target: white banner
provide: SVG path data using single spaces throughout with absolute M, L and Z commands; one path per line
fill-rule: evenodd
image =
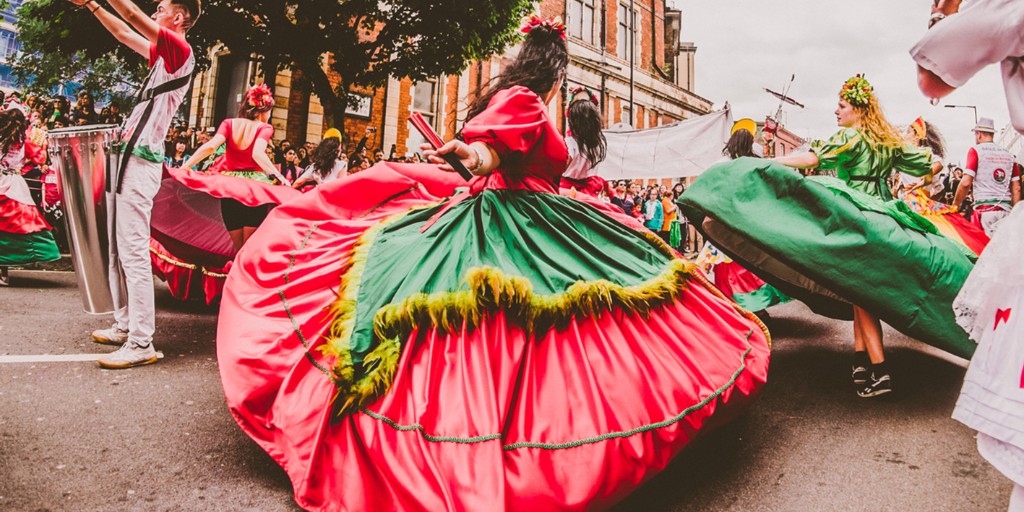
M 597 174 L 606 180 L 680 178 L 700 175 L 704 170 L 722 158 L 722 151 L 729 138 L 733 123 L 731 109 L 727 106 L 723 109 L 706 115 L 659 127 L 641 130 L 605 130 L 608 145 L 607 158 L 596 167 Z

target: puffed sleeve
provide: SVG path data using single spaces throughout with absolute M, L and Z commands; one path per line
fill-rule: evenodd
M 811 145 L 811 150 L 818 158 L 819 162 L 818 167 L 822 169 L 836 169 L 843 166 L 854 154 L 852 150 L 861 140 L 861 135 L 856 129 L 848 128 L 838 132 L 827 140 L 814 140 Z
M 268 142 L 272 140 L 275 131 L 273 126 L 269 124 L 264 124 L 259 127 L 256 136 L 257 139 L 262 139 Z
M 913 176 L 921 176 L 930 175 L 932 163 L 932 154 L 930 149 L 907 145 L 896 156 L 894 162 L 894 170 Z
M 470 143 L 479 141 L 488 144 L 502 158 L 510 153 L 526 153 L 533 147 L 544 133 L 546 126 L 549 122 L 545 114 L 545 105 L 539 97 L 527 88 L 519 86 L 496 92 L 485 110 L 465 124 L 462 132 L 464 141 Z
M 222 121 L 217 130 L 216 135 L 222 135 L 226 140 L 231 138 L 231 118 Z

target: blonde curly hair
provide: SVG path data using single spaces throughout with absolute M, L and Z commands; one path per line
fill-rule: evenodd
M 868 141 L 873 147 L 900 148 L 908 144 L 898 129 L 893 126 L 886 118 L 882 109 L 875 96 L 871 94 L 865 106 L 851 105 L 858 114 L 857 127 L 864 131 L 867 136 Z

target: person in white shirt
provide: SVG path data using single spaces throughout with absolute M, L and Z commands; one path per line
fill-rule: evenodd
M 347 175 L 347 161 L 342 159 L 340 133 L 335 129 L 331 129 L 325 134 L 325 138 L 318 146 L 312 156 L 312 162 L 302 173 L 292 186 L 296 189 L 300 189 L 310 183 L 320 185 L 331 182 Z
M 184 36 L 201 15 L 200 0 L 161 0 L 153 16 L 148 16 L 130 0 L 106 0 L 115 15 L 94 0 L 68 0 L 73 4 L 89 10 L 118 41 L 148 59 L 150 72 L 139 93 L 139 100 L 123 127 L 124 147 L 121 162 L 117 169 L 110 169 L 112 176 L 107 190 L 108 209 L 112 224 L 110 251 L 110 288 L 117 310 L 114 314 L 115 321 L 111 328 L 94 331 L 91 338 L 98 343 L 120 345 L 120 349 L 98 359 L 100 367 L 118 369 L 155 363 L 159 358 L 152 341 L 155 330 L 155 311 L 151 256 L 149 251 L 150 225 L 154 198 L 160 187 L 164 157 L 164 141 L 171 123 L 188 90 L 195 63 L 194 53 Z M 126 295 L 122 290 L 122 275 L 126 284 Z
M 1015 162 L 1011 153 L 993 142 L 995 129 L 993 119 L 981 118 L 974 129 L 976 145 L 969 149 L 963 178 L 958 187 L 953 203 L 958 209 L 973 188 L 975 205 L 972 221 L 984 229 L 987 235 L 993 237 L 1000 223 L 1008 216 L 1013 205 L 1020 201 L 1020 168 Z

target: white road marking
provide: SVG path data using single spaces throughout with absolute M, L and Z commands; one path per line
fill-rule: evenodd
M 102 353 L 95 354 L 65 354 L 53 355 L 49 354 L 37 355 L 0 355 L 0 364 L 9 363 L 41 363 L 64 362 L 88 362 L 95 361 L 99 358 L 108 354 Z M 158 352 L 158 358 L 163 358 L 163 352 Z

